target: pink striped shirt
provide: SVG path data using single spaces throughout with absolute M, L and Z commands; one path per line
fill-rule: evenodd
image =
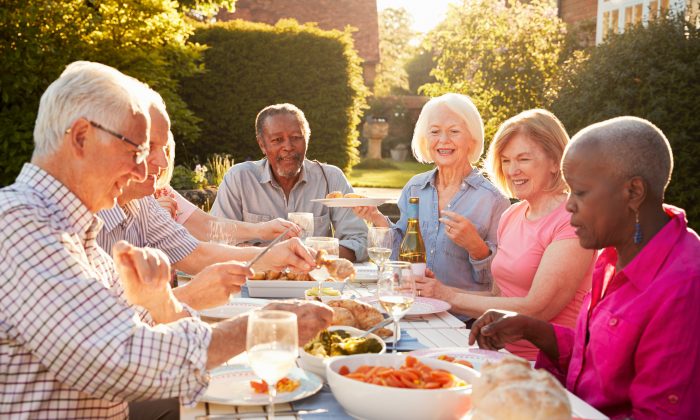
M 556 363 L 540 353 L 536 367 L 543 367 L 558 375 L 568 389 L 610 417 L 657 418 L 696 418 L 700 409 L 700 322 L 700 239 L 694 231 L 688 228 L 683 210 L 670 206 L 663 206 L 671 218 L 665 226 L 622 271 L 615 273 L 617 255 L 614 248 L 606 248 L 598 258 L 593 275 L 593 290 L 602 290 L 602 285 L 608 285 L 598 302 L 590 309 L 591 293 L 587 296 L 582 306 L 575 330 L 555 325 L 560 357 Z

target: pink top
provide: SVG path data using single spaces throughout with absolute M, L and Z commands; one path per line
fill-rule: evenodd
M 536 367 L 543 367 L 565 380 L 566 387 L 590 404 L 611 417 L 632 417 L 636 419 L 677 417 L 682 418 L 697 418 L 700 398 L 700 318 L 700 237 L 688 227 L 684 211 L 671 206 L 664 206 L 667 213 L 672 217 L 666 225 L 621 272 L 615 273 L 617 255 L 614 248 L 606 248 L 597 260 L 593 276 L 593 292 L 585 298 L 575 330 L 555 325 L 560 359 L 555 363 L 540 353 Z M 594 303 L 591 307 L 591 295 Z
M 176 201 L 178 206 L 178 210 L 175 218 L 176 222 L 180 224 L 184 224 L 197 208 L 194 204 L 189 201 L 178 192 L 172 188 L 173 187 L 168 186 L 169 191 L 174 194 L 172 195 Z
M 498 228 L 498 249 L 491 266 L 493 277 L 501 291 L 501 295 L 507 297 L 523 297 L 528 294 L 544 253 L 549 245 L 559 240 L 576 238 L 575 230 L 570 223 L 570 214 L 566 211 L 564 202 L 549 214 L 536 220 L 527 220 L 526 213 L 529 203 L 522 201 L 511 206 L 501 217 Z M 592 257 L 590 267 L 572 300 L 551 321 L 555 323 L 573 328 L 576 322 L 580 307 L 586 294 L 590 289 L 594 260 Z M 505 346 L 510 352 L 530 360 L 536 360 L 538 349 L 525 339 Z

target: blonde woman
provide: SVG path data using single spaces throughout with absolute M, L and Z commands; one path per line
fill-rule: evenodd
M 496 232 L 500 216 L 511 203 L 481 173 L 475 166 L 483 151 L 483 123 L 477 108 L 466 95 L 450 93 L 432 99 L 424 106 L 417 121 L 412 141 L 413 154 L 419 162 L 436 164 L 434 169 L 414 176 L 403 189 L 398 204 L 401 214 L 400 220 L 394 225 L 375 207 L 358 207 L 353 210 L 361 217 L 377 226 L 391 226 L 396 230 L 394 250 L 395 255 L 407 226 L 407 217 L 406 213 L 409 197 L 419 197 L 419 211 L 420 227 L 427 251 L 427 267 L 434 272 L 447 288 L 456 290 L 482 292 L 491 290 L 492 279 L 490 265 L 496 251 Z
M 196 238 L 201 241 L 209 241 L 209 221 L 220 219 L 203 211 L 190 202 L 169 185 L 173 173 L 175 144 L 172 132 L 169 132 L 166 153 L 168 164 L 167 168 L 159 174 L 155 196 L 161 207 L 168 211 L 175 220 L 182 225 Z M 267 222 L 257 224 L 239 221 L 233 221 L 236 225 L 236 234 L 238 242 L 243 242 L 251 240 L 258 240 L 267 241 L 275 238 L 291 225 L 292 227 L 285 237 L 298 237 L 301 232 L 300 228 L 291 222 L 278 218 Z
M 545 110 L 533 109 L 522 113 L 504 122 L 498 130 L 488 152 L 487 167 L 492 178 L 504 194 L 522 200 L 512 206 L 502 215 L 498 228 L 498 250 L 490 268 L 501 296 L 479 296 L 462 293 L 458 290 L 447 287 L 435 279 L 427 278 L 418 286 L 424 296 L 433 296 L 450 302 L 453 311 L 475 317 L 492 308 L 509 310 L 570 327 L 574 326 L 581 303 L 590 286 L 595 251 L 582 248 L 570 223 L 570 216 L 565 209 L 567 190 L 560 169 L 561 158 L 569 138 L 563 126 L 553 114 Z M 536 358 L 537 350 L 531 343 L 521 341 L 508 345 L 509 351 L 531 360 Z

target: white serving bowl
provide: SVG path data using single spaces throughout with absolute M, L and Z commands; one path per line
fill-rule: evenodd
M 399 368 L 404 362 L 406 354 L 363 354 L 334 359 L 326 365 L 326 376 L 332 392 L 341 405 L 351 416 L 368 420 L 391 420 L 460 419 L 471 409 L 471 385 L 479 374 L 471 368 L 435 359 L 419 358 L 420 362 L 434 369 L 443 369 L 466 381 L 469 384 L 465 387 L 446 389 L 409 389 L 375 385 L 342 376 L 337 371 L 343 366 L 347 366 L 352 372 L 362 365 L 381 366 Z
M 312 289 L 307 289 L 304 293 L 305 300 L 318 301 L 320 297 L 321 302 L 326 303 L 333 300 L 338 300 L 343 299 L 342 292 L 338 291 L 339 293 L 336 295 L 330 295 L 323 293 L 319 296 L 317 291 L 315 295 L 308 294 L 315 288 L 310 288 Z M 337 290 L 336 288 L 332 290 Z
M 326 377 L 326 364 L 335 359 L 343 359 L 350 356 L 337 356 L 324 358 L 324 357 L 313 355 L 305 351 L 302 345 L 299 351 L 301 360 L 301 367 L 305 370 L 309 371 L 318 375 L 325 379 Z M 344 330 L 352 336 L 358 336 L 363 334 L 366 332 L 350 326 L 332 326 L 327 329 L 330 331 Z M 380 353 L 372 353 L 375 354 L 384 354 L 386 351 L 386 344 L 382 339 L 374 334 L 369 334 L 368 337 L 376 339 L 382 346 Z

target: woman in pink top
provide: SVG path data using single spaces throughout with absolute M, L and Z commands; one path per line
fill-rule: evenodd
M 169 166 L 159 174 L 155 196 L 162 208 L 169 212 L 176 221 L 181 224 L 196 238 L 202 241 L 209 241 L 209 222 L 218 218 L 203 211 L 187 200 L 169 185 L 174 167 L 175 144 L 172 132 L 169 132 L 166 154 Z M 243 242 L 254 239 L 259 239 L 265 241 L 274 239 L 291 225 L 292 229 L 287 233 L 286 238 L 296 237 L 301 234 L 301 229 L 291 222 L 278 218 L 264 223 L 251 223 L 239 221 L 235 221 L 237 242 Z
M 554 325 L 518 314 L 489 311 L 473 324 L 469 342 L 478 341 L 481 347 L 496 349 L 511 341 L 524 338 L 533 343 L 540 349 L 537 366 L 546 368 L 559 377 L 568 389 L 612 418 L 654 419 L 663 418 L 697 418 L 700 398 L 700 309 L 700 237 L 687 226 L 684 212 L 680 209 L 663 204 L 664 191 L 669 182 L 673 164 L 670 146 L 662 132 L 648 121 L 632 117 L 621 117 L 590 126 L 577 134 L 566 152 L 563 162 L 563 172 L 571 191 L 566 207 L 581 245 L 588 249 L 604 248 L 596 263 L 591 293 L 584 300 L 575 329 Z
M 478 317 L 491 307 L 524 313 L 542 320 L 553 321 L 573 328 L 584 295 L 590 288 L 590 278 L 594 257 L 594 251 L 583 249 L 579 244 L 565 208 L 566 188 L 559 169 L 561 157 L 569 138 L 564 128 L 557 118 L 548 111 L 536 109 L 522 113 L 502 123 L 488 151 L 487 165 L 492 178 L 505 195 L 523 200 L 511 206 L 501 217 L 497 235 L 498 247 L 491 266 L 495 287 L 492 296 L 476 295 L 445 286 L 428 277 L 418 283 L 422 296 L 433 296 L 449 302 L 452 306 L 452 311 Z M 539 351 L 532 344 L 524 341 L 508 345 L 509 351 L 533 361 Z

